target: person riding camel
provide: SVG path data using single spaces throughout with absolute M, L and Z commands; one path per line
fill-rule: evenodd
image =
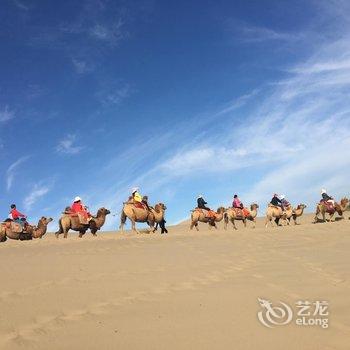
M 25 229 L 28 223 L 27 222 L 27 216 L 24 214 L 20 213 L 17 209 L 15 204 L 13 204 L 9 207 L 11 208 L 9 215 L 9 219 L 11 219 L 15 222 L 20 224 L 21 225 L 23 229 Z
M 77 195 L 74 199 L 74 201 L 70 209 L 71 209 L 71 213 L 78 214 L 79 217 L 80 215 L 85 222 L 81 222 L 84 223 L 88 223 L 92 218 L 92 217 L 87 208 L 85 205 L 83 205 L 81 198 L 78 196 Z
M 279 194 L 274 194 L 272 200 L 271 198 L 270 204 L 274 206 L 279 207 L 283 210 L 282 211 L 284 210 L 283 204 L 281 200 L 278 195 Z
M 286 199 L 285 195 L 281 195 L 279 198 L 281 201 L 282 208 L 286 208 L 290 206 L 290 202 Z
M 132 194 L 131 196 L 133 201 L 136 202 L 141 203 L 142 201 L 142 196 L 139 192 L 139 188 L 138 187 L 134 187 L 132 190 Z
M 146 206 L 149 211 L 151 210 L 151 206 L 150 208 L 148 201 L 148 196 L 143 196 L 142 199 L 142 203 Z
M 205 205 L 207 205 L 207 202 L 204 200 L 203 195 L 199 195 L 197 198 L 197 207 L 198 209 L 202 209 L 207 211 L 207 213 L 206 215 L 213 220 L 213 223 L 216 215 L 215 212 Z
M 243 204 L 239 198 L 237 194 L 235 194 L 234 197 L 232 205 L 232 207 L 237 209 L 241 209 L 243 214 L 245 217 L 250 215 L 250 214 L 249 210 L 246 209 Z
M 197 208 L 202 209 L 209 211 L 211 211 L 211 209 L 205 205 L 208 203 L 204 200 L 204 199 L 202 195 L 199 195 L 197 199 Z
M 327 204 L 327 203 L 331 205 L 333 208 L 335 204 L 335 203 L 334 199 L 330 196 L 327 193 L 326 189 L 322 189 L 321 191 L 321 195 L 322 197 L 321 202 L 323 202 Z
M 243 207 L 243 204 L 239 198 L 237 194 L 235 194 L 234 197 L 232 205 L 233 208 L 243 209 L 244 205 Z

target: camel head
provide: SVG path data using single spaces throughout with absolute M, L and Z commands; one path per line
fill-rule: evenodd
M 224 207 L 219 207 L 217 210 L 217 214 L 222 214 L 227 211 L 226 210 Z
M 306 205 L 301 203 L 301 205 L 300 203 L 297 207 L 297 209 L 305 209 L 307 206 Z
M 38 223 L 38 227 L 42 226 L 46 226 L 52 221 L 54 220 L 51 218 L 47 218 L 43 216 L 39 219 Z
M 155 208 L 155 210 L 158 214 L 161 210 L 165 211 L 167 208 L 165 204 L 161 203 L 157 203 L 154 208 Z
M 259 205 L 255 203 L 254 203 L 252 204 L 251 204 L 250 208 L 253 212 L 253 210 L 257 210 L 259 207 Z
M 97 217 L 105 216 L 109 214 L 110 214 L 110 210 L 107 209 L 103 207 L 99 209 L 98 210 L 96 216 Z
M 349 204 L 350 200 L 348 198 L 344 197 L 345 198 L 342 198 L 340 202 L 341 206 L 345 207 L 346 206 Z

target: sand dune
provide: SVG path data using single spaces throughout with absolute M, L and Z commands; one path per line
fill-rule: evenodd
M 304 216 L 300 226 L 264 229 L 260 218 L 256 229 L 246 229 L 238 222 L 239 231 L 223 230 L 221 223 L 218 230 L 209 230 L 205 224 L 200 225 L 200 232 L 189 231 L 187 223 L 171 227 L 168 234 L 137 235 L 129 233 L 104 233 L 95 238 L 88 235 L 80 240 L 74 232 L 65 240 L 56 240 L 52 234 L 45 235 L 44 239 L 27 242 L 9 241 L 0 245 L 1 278 L 0 349 L 7 349 L 242 349 L 348 349 L 350 341 L 350 314 L 349 310 L 350 280 L 349 258 L 350 242 L 350 221 L 312 225 L 310 216 Z M 327 300 L 329 304 L 329 329 L 323 329 L 318 326 L 298 326 L 294 323 L 269 329 L 258 321 L 257 314 L 260 309 L 257 298 L 268 299 L 277 303 L 281 300 L 294 308 L 298 300 Z

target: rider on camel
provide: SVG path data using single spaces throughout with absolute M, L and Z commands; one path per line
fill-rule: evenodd
M 241 209 L 244 216 L 246 217 L 250 215 L 250 214 L 249 210 L 246 209 L 243 204 L 239 198 L 237 194 L 235 194 L 234 197 L 232 205 L 232 207 L 237 209 Z
M 282 207 L 285 208 L 289 207 L 290 206 L 290 202 L 286 199 L 285 195 L 281 195 L 279 198 L 281 201 Z
M 212 219 L 212 224 L 214 223 L 215 219 L 215 212 L 210 209 L 210 208 L 206 206 L 207 204 L 208 203 L 204 200 L 203 195 L 199 195 L 197 198 L 197 208 L 206 210 L 207 212 L 207 216 Z
M 279 207 L 283 210 L 282 211 L 284 210 L 283 204 L 281 200 L 278 195 L 278 194 L 275 193 L 273 196 L 273 197 L 270 202 L 270 204 L 274 206 Z
M 138 187 L 134 187 L 132 190 L 131 201 L 138 207 L 150 210 L 150 208 L 148 204 L 148 198 L 147 196 L 143 196 L 139 193 L 139 189 Z
M 335 203 L 334 199 L 330 196 L 327 193 L 326 189 L 322 189 L 321 192 L 322 197 L 321 202 L 329 203 L 330 204 L 334 207 Z
M 84 205 L 83 204 L 81 198 L 78 196 L 77 195 L 74 199 L 74 201 L 71 207 L 71 212 L 74 213 L 79 214 L 88 222 L 92 219 L 91 215 L 87 209 L 88 208 Z
M 15 222 L 20 224 L 24 229 L 27 224 L 27 216 L 24 214 L 20 213 L 17 209 L 15 204 L 12 204 L 10 208 L 11 208 L 9 215 L 9 219 L 11 219 Z

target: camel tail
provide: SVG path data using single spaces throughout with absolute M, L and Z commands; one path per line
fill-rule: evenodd
M 123 225 L 126 223 L 127 217 L 124 212 L 124 210 L 122 210 L 120 220 L 120 224 Z
M 63 228 L 62 223 L 60 218 L 58 222 L 59 224 L 59 230 L 54 234 L 62 234 L 63 232 Z

